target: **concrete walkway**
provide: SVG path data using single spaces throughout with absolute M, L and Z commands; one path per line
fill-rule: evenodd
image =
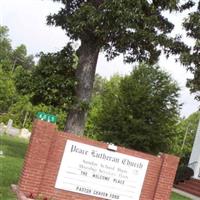
M 192 199 L 193 200 L 200 200 L 200 197 L 198 197 L 189 193 L 183 191 L 175 188 L 173 188 L 172 191 L 177 193 L 181 195 Z

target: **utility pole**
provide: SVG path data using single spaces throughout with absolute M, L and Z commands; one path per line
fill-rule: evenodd
M 184 148 L 185 142 L 187 137 L 190 124 L 191 123 L 188 123 L 184 136 L 183 142 L 181 148 L 181 153 L 183 149 Z

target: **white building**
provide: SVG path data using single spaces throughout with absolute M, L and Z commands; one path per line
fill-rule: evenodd
M 199 122 L 195 138 L 193 146 L 192 151 L 189 162 L 188 166 L 194 170 L 194 174 L 193 178 L 195 179 L 199 179 L 200 181 L 200 119 Z

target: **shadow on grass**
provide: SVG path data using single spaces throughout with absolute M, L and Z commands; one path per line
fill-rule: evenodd
M 16 157 L 21 158 L 23 159 L 25 155 L 28 143 L 28 140 L 23 139 L 15 137 L 3 135 L 4 136 L 0 136 L 0 150 L 2 150 L 5 156 Z

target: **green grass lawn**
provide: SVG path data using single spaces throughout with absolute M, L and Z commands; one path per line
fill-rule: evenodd
M 4 154 L 5 157 L 0 157 L 0 200 L 16 200 L 16 199 L 15 195 L 11 192 L 10 187 L 11 184 L 17 184 L 20 174 L 23 163 L 23 161 L 28 144 L 28 141 L 20 138 L 12 137 L 4 135 L 0 137 L 0 152 L 1 150 L 5 153 Z M 172 193 L 171 200 L 191 200 L 175 193 Z
M 192 200 L 190 198 L 184 197 L 178 194 L 173 192 L 171 196 L 171 200 Z
M 4 136 L 0 136 L 0 151 L 3 151 L 4 155 L 4 157 L 0 157 L 0 200 L 16 200 L 16 199 L 15 195 L 11 192 L 10 187 L 11 184 L 17 184 L 21 170 L 23 163 L 23 161 L 28 143 L 28 141 L 20 138 L 3 135 Z

